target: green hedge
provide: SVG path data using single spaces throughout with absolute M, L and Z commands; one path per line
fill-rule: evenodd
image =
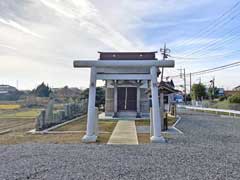
M 239 92 L 237 93 L 236 93 L 229 97 L 228 99 L 230 103 L 240 103 L 240 92 Z

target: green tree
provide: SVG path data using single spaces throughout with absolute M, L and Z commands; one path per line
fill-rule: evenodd
M 193 84 L 191 91 L 192 92 L 191 95 L 194 100 L 201 100 L 202 96 L 204 99 L 206 96 L 206 89 L 205 85 L 204 85 L 201 83 L 197 84 Z
M 211 88 L 208 88 L 208 96 L 212 99 L 216 98 L 217 96 L 218 98 L 217 94 L 218 96 L 218 91 L 219 91 L 217 87 L 214 87 L 214 90 L 213 87 L 209 87 Z
M 102 87 L 96 87 L 96 101 L 95 106 L 98 107 L 99 107 L 105 104 L 105 89 Z M 88 99 L 89 93 L 89 88 L 85 89 L 81 94 L 80 99 Z
M 48 85 L 45 85 L 44 82 L 42 83 L 38 86 L 36 86 L 38 87 L 31 92 L 36 96 L 41 97 L 49 97 L 50 93 L 52 92 L 50 88 L 49 89 Z
M 236 93 L 229 97 L 228 99 L 230 103 L 240 103 L 240 93 L 238 93 L 240 92 Z

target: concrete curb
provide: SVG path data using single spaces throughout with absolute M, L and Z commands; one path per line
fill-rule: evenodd
M 171 126 L 174 127 L 180 122 L 181 118 L 180 116 L 177 116 L 177 121 Z
M 240 119 L 240 117 L 234 116 L 224 115 L 220 115 L 220 117 L 225 118 L 238 119 Z
M 184 134 L 182 131 L 177 128 L 176 129 L 176 125 L 180 122 L 182 118 L 179 116 L 177 116 L 178 119 L 177 120 L 172 126 L 172 128 L 179 132 L 180 134 Z

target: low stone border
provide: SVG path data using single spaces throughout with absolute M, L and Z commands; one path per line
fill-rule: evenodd
M 87 131 L 34 131 L 36 132 L 32 132 L 30 133 L 39 134 L 75 134 L 84 133 Z M 98 133 L 105 134 L 111 134 L 112 132 L 101 131 Z
M 8 130 L 1 131 L 0 134 L 1 135 L 8 133 L 12 131 L 11 129 L 6 129 Z

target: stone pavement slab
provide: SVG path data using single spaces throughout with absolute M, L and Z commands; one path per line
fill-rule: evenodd
M 108 144 L 138 144 L 137 134 L 136 130 L 135 121 L 133 121 L 120 120 L 117 124 L 108 142 Z

